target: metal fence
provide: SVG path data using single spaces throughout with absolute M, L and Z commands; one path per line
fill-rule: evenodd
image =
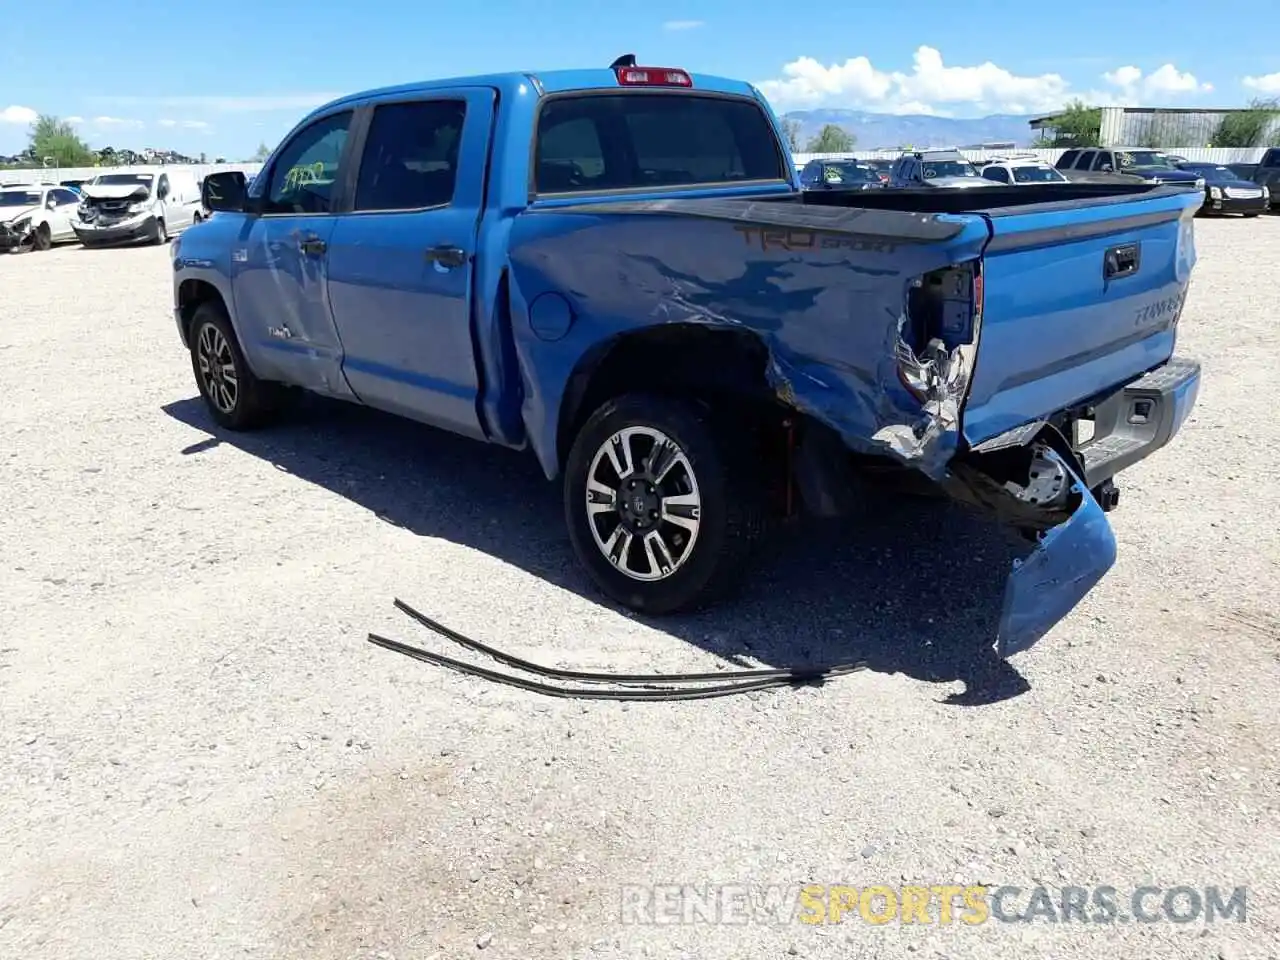
M 258 162 L 248 163 L 199 164 L 183 165 L 137 165 L 126 167 L 54 167 L 27 169 L 0 169 L 0 184 L 11 182 L 49 180 L 58 182 L 75 179 L 83 180 L 118 170 L 153 170 L 157 173 L 178 170 L 190 170 L 198 180 L 211 173 L 230 170 L 241 170 L 247 175 L 256 174 L 263 164 Z
M 1266 148 L 1170 148 L 1162 151 L 1184 157 L 1189 161 L 1224 164 L 1231 163 L 1258 163 Z M 1013 153 L 1034 155 L 1052 164 L 1065 152 L 1065 148 L 1033 149 L 1018 148 L 1014 150 L 964 150 L 958 151 L 971 161 L 979 161 Z M 849 152 L 836 154 L 794 153 L 793 158 L 798 168 L 813 159 L 843 157 L 855 157 L 859 159 L 896 159 L 904 151 L 867 151 L 855 149 Z

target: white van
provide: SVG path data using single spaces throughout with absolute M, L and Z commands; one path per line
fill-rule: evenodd
M 83 198 L 74 232 L 85 246 L 119 245 L 143 241 L 160 244 L 202 219 L 200 185 L 191 170 L 181 168 L 152 167 L 130 170 L 117 170 L 99 175 L 81 187 Z

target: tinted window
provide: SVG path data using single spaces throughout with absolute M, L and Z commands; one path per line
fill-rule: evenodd
M 279 153 L 272 170 L 263 212 L 309 214 L 331 212 L 332 196 L 340 172 L 339 165 L 348 134 L 352 114 L 347 112 L 325 118 L 299 132 Z
M 1139 167 L 1151 167 L 1167 169 L 1172 169 L 1173 165 L 1166 154 L 1161 152 L 1149 151 L 1125 151 L 1117 154 L 1120 168 Z
M 759 105 L 751 101 L 679 94 L 637 94 L 587 96 L 550 100 L 542 108 L 538 122 L 535 181 L 537 190 L 548 193 L 649 188 L 788 178 L 778 151 L 773 129 Z
M 1263 162 L 1263 166 L 1268 167 L 1280 167 L 1280 150 L 1271 150 L 1264 155 Z
M 26 207 L 40 204 L 42 195 L 39 191 L 5 190 L 0 192 L 0 207 Z
M 154 175 L 149 173 L 129 174 L 109 174 L 99 175 L 94 181 L 94 185 L 123 185 L 134 184 L 150 188 Z
M 1065 178 L 1055 170 L 1046 166 L 1028 165 L 1013 167 L 1013 178 L 1015 183 L 1031 183 L 1062 182 Z
M 959 160 L 924 160 L 923 165 L 923 177 L 928 180 L 937 178 L 958 177 L 977 177 L 977 172 L 967 161 Z
M 822 177 L 826 182 L 835 183 L 859 183 L 873 181 L 878 181 L 878 177 L 870 167 L 852 162 L 823 164 L 822 171 Z
M 996 167 L 987 167 L 982 172 L 982 176 L 988 179 L 1005 183 L 1009 183 L 1009 174 L 1004 168 Z
M 1072 149 L 1064 152 L 1055 165 L 1058 169 L 1069 169 L 1079 155 L 1079 150 Z
M 442 100 L 389 104 L 375 108 L 360 168 L 355 200 L 356 210 L 408 210 L 447 205 L 452 201 L 457 172 L 457 161 L 465 114 L 465 102 Z
M 52 194 L 56 199 L 59 206 L 70 205 L 79 205 L 79 198 L 74 192 L 63 189 L 53 190 Z

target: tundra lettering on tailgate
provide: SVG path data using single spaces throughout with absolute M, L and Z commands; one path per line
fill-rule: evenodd
M 1135 329 L 1159 326 L 1170 326 L 1175 323 L 1181 311 L 1185 298 L 1185 290 L 1176 294 L 1154 302 L 1138 309 L 1135 313 L 1133 325 Z

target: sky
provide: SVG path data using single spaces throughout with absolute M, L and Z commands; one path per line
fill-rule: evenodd
M 1074 96 L 1093 103 L 1222 107 L 1243 105 L 1252 97 L 1280 95 L 1280 51 L 1274 42 L 1274 0 L 1160 0 L 1154 3 L 1077 0 L 1065 5 L 960 1 L 798 3 L 779 16 L 779 4 L 724 0 L 571 3 L 564 0 L 495 0 L 455 4 L 387 0 L 254 3 L 192 8 L 158 0 L 121 0 L 102 6 L 78 0 L 46 0 L 5 18 L 0 63 L 0 155 L 22 150 L 35 114 L 51 114 L 72 121 L 91 146 L 168 149 L 242 160 L 263 143 L 271 148 L 310 109 L 341 94 L 416 80 L 492 72 L 605 66 L 622 53 L 635 53 L 640 64 L 674 66 L 756 82 L 779 111 L 823 107 L 963 117 L 1052 111 Z M 1212 26 L 1226 42 L 1204 42 L 1203 33 Z

